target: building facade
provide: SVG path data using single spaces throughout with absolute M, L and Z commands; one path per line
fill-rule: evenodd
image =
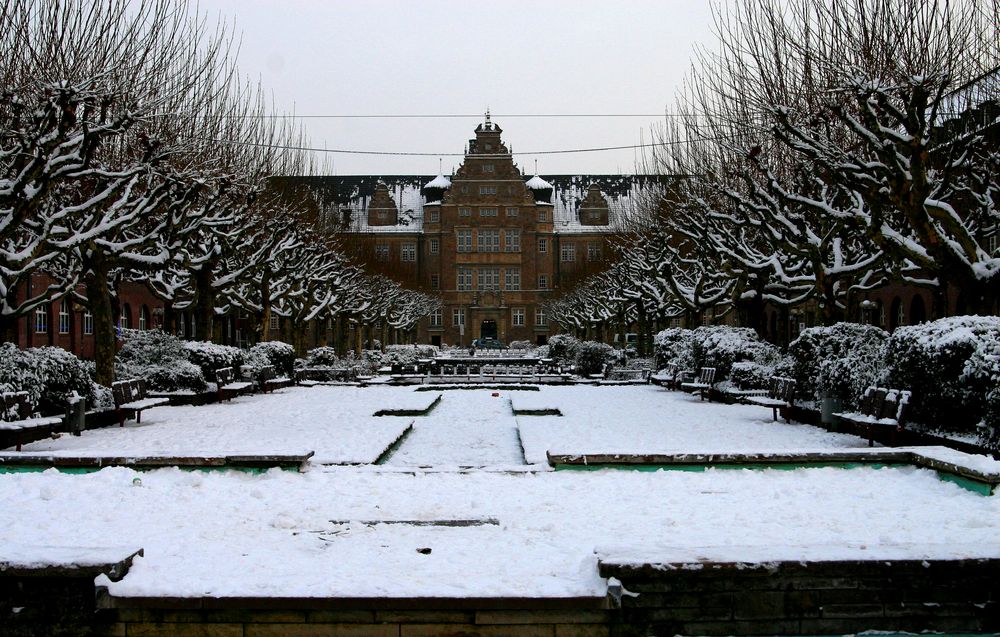
M 543 300 L 606 268 L 612 255 L 610 244 L 620 221 L 628 216 L 645 181 L 656 177 L 628 176 L 580 176 L 528 177 L 520 171 L 502 137 L 502 129 L 487 116 L 469 141 L 462 161 L 450 177 L 314 178 L 306 181 L 319 194 L 327 221 L 343 236 L 342 244 L 367 272 L 386 274 L 406 286 L 440 296 L 443 308 L 420 323 L 416 336 L 419 342 L 464 346 L 480 336 L 542 344 L 558 329 L 544 313 Z

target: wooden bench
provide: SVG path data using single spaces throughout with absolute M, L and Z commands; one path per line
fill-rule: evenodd
M 896 434 L 904 428 L 907 409 L 911 395 L 911 391 L 873 387 L 867 388 L 862 398 L 859 412 L 843 412 L 833 414 L 840 420 L 865 430 L 867 434 L 869 447 L 873 446 L 874 431 L 878 430 L 889 431 L 890 437 L 890 446 L 896 446 Z
M 33 415 L 29 397 L 27 392 L 12 392 L 0 394 L 0 431 L 10 431 L 16 434 L 16 451 L 21 451 L 25 433 L 43 431 L 50 435 L 54 432 L 53 428 L 63 423 L 63 417 L 38 417 Z
M 687 382 L 681 383 L 681 389 L 688 391 L 699 391 L 701 400 L 705 400 L 707 394 L 709 402 L 711 402 L 711 390 L 713 385 L 716 372 L 716 368 L 706 367 L 702 367 L 697 381 Z
M 640 381 L 649 382 L 651 371 L 650 369 L 632 369 L 608 367 L 604 373 L 604 379 L 614 381 Z
M 216 370 L 216 378 L 218 397 L 220 401 L 225 400 L 231 400 L 232 397 L 247 389 L 252 387 L 254 383 L 247 381 L 235 381 L 232 367 L 220 368 Z
M 137 424 L 141 421 L 141 412 L 149 408 L 169 403 L 169 399 L 165 397 L 157 398 L 148 398 L 146 381 L 142 379 L 131 379 L 133 380 L 116 381 L 112 383 L 112 394 L 115 405 L 115 411 L 118 416 L 120 427 L 124 426 L 127 410 L 134 411 Z
M 785 410 L 784 415 L 786 422 L 790 422 L 790 410 L 794 402 L 796 383 L 795 379 L 773 376 L 769 380 L 769 386 L 766 396 L 748 396 L 742 399 L 744 403 L 757 405 L 771 408 L 773 420 L 777 421 L 778 410 Z
M 278 378 L 274 367 L 269 365 L 259 369 L 256 378 L 258 385 L 262 392 L 272 391 L 276 387 L 288 382 L 287 378 Z

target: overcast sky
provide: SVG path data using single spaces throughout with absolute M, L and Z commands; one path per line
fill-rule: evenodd
M 635 150 L 536 156 L 521 152 L 639 144 L 657 118 L 514 118 L 504 114 L 656 114 L 666 112 L 688 66 L 694 45 L 711 41 L 711 12 L 708 0 L 574 1 L 495 2 L 315 0 L 200 0 L 201 11 L 233 22 L 243 37 L 238 62 L 244 73 L 259 79 L 273 94 L 277 109 L 302 115 L 468 114 L 474 117 L 447 119 L 304 119 L 312 147 L 335 149 L 444 153 L 460 153 L 488 106 L 523 171 L 532 173 L 536 157 L 541 174 L 592 173 L 634 173 Z M 435 174 L 439 158 L 328 154 L 327 172 L 337 174 Z M 443 156 L 443 170 L 448 174 L 461 158 Z

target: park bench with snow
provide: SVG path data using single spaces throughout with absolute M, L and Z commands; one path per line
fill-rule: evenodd
M 772 409 L 772 418 L 776 421 L 779 410 L 784 410 L 783 412 L 786 422 L 790 422 L 790 411 L 794 403 L 796 384 L 795 379 L 773 376 L 769 380 L 767 395 L 761 396 L 747 396 L 742 399 L 744 403 L 767 407 Z
M 274 389 L 279 388 L 290 381 L 286 378 L 278 377 L 273 366 L 269 365 L 260 368 L 257 373 L 256 379 L 261 391 L 265 393 Z
M 681 389 L 687 391 L 698 391 L 702 400 L 705 400 L 707 393 L 709 402 L 711 402 L 711 390 L 714 383 L 716 368 L 712 367 L 702 367 L 699 375 L 698 380 L 694 381 L 681 383 Z
M 841 421 L 846 422 L 867 432 L 869 446 L 873 446 L 874 431 L 878 430 L 889 431 L 890 445 L 895 446 L 897 432 L 904 428 L 907 409 L 911 395 L 910 391 L 882 388 L 872 386 L 867 388 L 862 398 L 859 412 L 843 412 L 833 414 Z
M 650 369 L 639 369 L 617 368 L 607 364 L 604 369 L 603 379 L 611 381 L 636 381 L 649 382 L 651 371 Z
M 27 392 L 11 392 L 0 394 L 0 431 L 14 432 L 16 437 L 16 451 L 21 451 L 24 435 L 30 433 L 45 432 L 51 435 L 55 427 L 63 423 L 63 417 L 41 417 L 33 415 Z
M 130 380 L 117 381 L 112 383 L 112 394 L 115 405 L 115 411 L 118 416 L 120 427 L 124 426 L 127 411 L 134 411 L 137 424 L 141 421 L 141 412 L 146 409 L 170 403 L 168 397 L 150 398 L 147 393 L 147 387 L 145 379 L 132 379 Z
M 225 368 L 220 368 L 216 370 L 216 379 L 218 396 L 220 401 L 224 400 L 229 400 L 234 396 L 252 387 L 254 382 L 246 381 L 239 381 L 235 380 L 233 370 L 230 366 Z

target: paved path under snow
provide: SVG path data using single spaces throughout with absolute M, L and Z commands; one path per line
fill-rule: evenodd
M 445 392 L 441 401 L 428 416 L 414 418 L 413 430 L 385 464 L 411 466 L 498 466 L 523 465 L 524 461 L 510 400 L 510 392 L 500 392 L 495 398 L 491 389 L 477 389 Z

